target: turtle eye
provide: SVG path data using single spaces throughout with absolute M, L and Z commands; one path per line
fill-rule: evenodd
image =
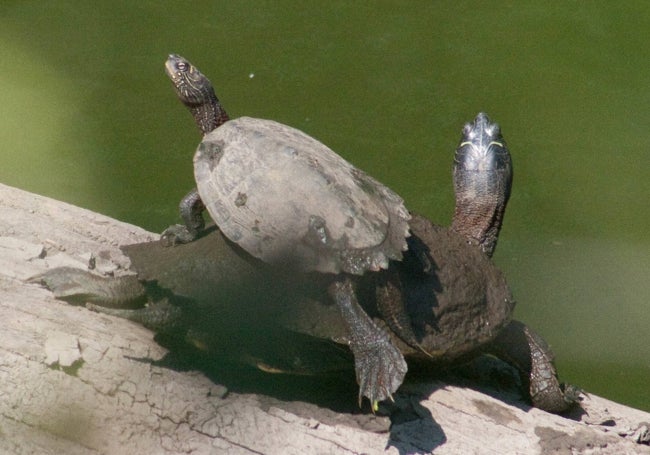
M 184 72 L 188 70 L 189 66 L 189 64 L 185 62 L 178 62 L 176 66 L 179 71 Z

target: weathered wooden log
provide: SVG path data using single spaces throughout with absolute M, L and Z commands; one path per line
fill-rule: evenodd
M 587 394 L 580 406 L 564 417 L 529 407 L 512 387 L 464 379 L 457 374 L 440 377 L 407 378 L 390 408 L 390 417 L 327 406 L 327 400 L 306 398 L 286 392 L 262 394 L 253 387 L 239 386 L 236 378 L 225 384 L 198 371 L 179 371 L 160 364 L 168 352 L 154 341 L 153 334 L 137 324 L 56 301 L 49 291 L 26 280 L 58 265 L 86 266 L 92 254 L 99 270 L 118 273 L 129 266 L 118 245 L 153 240 L 157 235 L 95 213 L 0 184 L 0 453 L 134 454 L 217 453 L 251 454 L 360 453 L 402 454 L 411 453 L 650 453 L 650 414 Z M 485 357 L 474 364 L 471 371 L 487 377 L 499 367 Z M 277 385 L 291 379 L 275 378 Z

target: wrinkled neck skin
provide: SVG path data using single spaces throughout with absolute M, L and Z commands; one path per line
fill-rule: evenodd
M 496 246 L 510 192 L 511 177 L 509 171 L 502 169 L 489 170 L 493 175 L 487 176 L 485 171 L 461 170 L 454 170 L 454 181 L 456 196 L 456 206 L 451 229 L 466 238 L 470 244 L 477 246 L 490 258 Z
M 198 127 L 204 136 L 229 120 L 229 118 L 227 114 L 220 104 L 218 100 L 214 99 L 202 104 L 186 104 L 192 115 Z

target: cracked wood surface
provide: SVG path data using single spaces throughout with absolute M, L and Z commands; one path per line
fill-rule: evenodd
M 128 267 L 128 259 L 122 255 L 117 245 L 151 240 L 158 236 L 111 218 L 0 184 L 0 453 L 33 454 L 202 454 L 221 453 L 244 454 L 399 454 L 422 453 L 456 454 L 559 453 L 650 453 L 648 428 L 650 415 L 589 394 L 578 409 L 565 418 L 528 407 L 515 391 L 470 385 L 466 380 L 408 379 L 397 395 L 395 404 L 386 407 L 389 416 L 340 412 L 319 404 L 258 393 L 235 392 L 198 371 L 179 371 L 156 364 L 168 353 L 154 341 L 152 332 L 131 322 L 93 312 L 54 300 L 50 292 L 25 280 L 49 268 L 64 265 L 84 268 L 93 254 L 99 271 L 119 273 Z

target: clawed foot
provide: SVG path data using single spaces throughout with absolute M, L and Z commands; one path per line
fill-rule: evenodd
M 163 245 L 167 247 L 182 244 L 189 243 L 196 239 L 205 226 L 203 215 L 205 207 L 196 188 L 193 188 L 180 202 L 179 207 L 179 211 L 184 224 L 177 224 L 169 226 L 161 235 L 161 241 Z
M 168 247 L 180 244 L 190 243 L 198 237 L 198 232 L 190 230 L 187 226 L 179 224 L 175 224 L 167 228 L 161 235 L 161 241 L 163 245 Z
M 171 332 L 179 327 L 182 320 L 182 309 L 171 304 L 166 298 L 158 302 L 151 302 L 146 306 L 141 308 L 133 309 L 109 308 L 91 303 L 87 303 L 86 306 L 89 310 L 133 321 L 139 323 L 148 328 L 158 333 Z
M 583 400 L 582 395 L 589 395 L 585 391 L 578 387 L 571 384 L 565 383 L 561 383 L 560 387 L 564 394 L 564 399 L 569 407 L 576 403 L 578 403 Z
M 145 301 L 145 289 L 135 275 L 107 278 L 80 269 L 69 267 L 59 267 L 47 271 L 29 279 L 29 282 L 38 283 L 52 291 L 56 298 L 74 304 L 82 305 L 88 302 L 93 302 L 103 306 L 126 308 L 134 306 L 139 306 Z
M 355 368 L 359 389 L 359 405 L 364 396 L 370 400 L 373 410 L 376 410 L 377 402 L 387 399 L 392 399 L 392 395 L 402 383 L 407 370 L 407 364 L 399 349 L 393 344 L 388 334 L 374 323 L 357 301 L 351 279 L 347 277 L 331 283 L 329 290 L 330 294 L 337 303 L 347 327 L 350 338 L 350 347 L 355 359 Z
M 355 367 L 359 389 L 359 406 L 364 396 L 369 399 L 374 410 L 376 410 L 376 402 L 388 399 L 393 400 L 392 395 L 402 383 L 407 371 L 407 365 L 403 356 L 386 335 L 382 333 L 385 337 L 363 346 L 351 346 L 355 360 Z
M 554 363 L 554 355 L 550 348 L 543 338 L 529 327 L 518 321 L 511 321 L 499 334 L 492 344 L 492 352 L 499 357 L 513 366 L 520 372 L 523 385 L 528 387 L 529 396 L 533 406 L 549 412 L 558 413 L 566 411 L 581 400 L 582 390 L 574 386 L 560 383 Z
M 537 382 L 532 382 L 530 388 L 531 400 L 534 406 L 549 412 L 557 413 L 561 413 L 568 410 L 574 405 L 582 400 L 581 394 L 585 393 L 579 388 L 569 384 L 560 384 L 555 376 L 553 376 L 544 381 L 537 380 Z
M 68 301 L 71 303 L 83 304 L 87 299 L 88 294 L 87 287 L 83 281 L 89 278 L 94 279 L 89 273 L 80 269 L 69 267 L 59 267 L 34 276 L 28 279 L 28 282 L 39 284 L 53 292 L 55 298 Z

